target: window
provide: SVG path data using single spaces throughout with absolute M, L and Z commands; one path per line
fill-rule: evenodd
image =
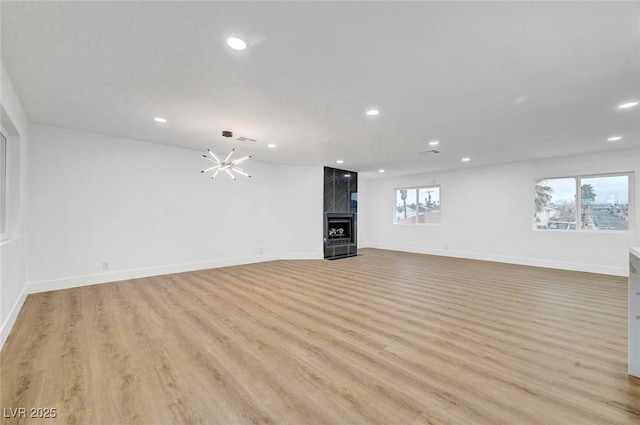
M 533 221 L 534 229 L 543 230 L 594 230 L 625 231 L 629 229 L 630 189 L 633 173 L 620 173 L 605 175 L 542 179 L 536 179 L 534 183 L 534 208 Z
M 0 246 L 6 243 L 16 239 L 20 236 L 20 137 L 15 127 L 9 118 L 1 104 L 0 106 L 2 122 L 0 125 Z
M 5 234 L 7 227 L 7 180 L 8 176 L 7 169 L 7 140 L 4 134 L 0 131 L 0 234 Z
M 440 186 L 426 186 L 422 187 L 416 187 L 395 189 L 394 223 L 399 224 L 434 224 L 440 222 Z
M 535 204 L 534 219 L 535 229 L 576 230 L 577 222 L 576 193 L 576 178 L 558 178 L 556 179 L 540 179 L 535 181 L 535 189 L 534 200 Z

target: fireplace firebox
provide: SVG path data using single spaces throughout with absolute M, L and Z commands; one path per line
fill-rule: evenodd
M 332 247 L 347 245 L 351 245 L 355 243 L 355 214 L 351 213 L 325 213 L 325 246 Z

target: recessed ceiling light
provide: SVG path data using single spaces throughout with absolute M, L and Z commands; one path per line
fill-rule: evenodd
M 344 162 L 343 160 L 339 159 L 335 161 L 337 162 L 335 163 L 339 164 L 343 164 Z
M 378 171 L 379 173 L 383 173 L 386 171 L 383 169 L 379 169 Z
M 640 103 L 637 101 L 629 101 L 618 105 L 618 109 L 629 109 L 634 107 L 638 105 Z
M 435 146 L 439 145 L 440 142 L 436 140 L 433 140 L 429 142 L 430 147 L 431 146 Z
M 276 145 L 274 144 L 268 144 L 267 147 L 272 148 L 276 148 Z
M 607 139 L 607 141 L 612 142 L 618 141 L 622 139 L 622 136 L 612 136 Z
M 513 99 L 512 104 L 515 105 L 519 105 L 525 103 L 528 99 L 528 97 L 526 96 L 520 96 Z
M 168 121 L 164 118 L 159 117 L 155 117 L 154 120 L 155 121 L 159 123 L 165 123 Z
M 366 112 L 366 115 L 370 116 L 374 116 L 379 115 L 379 111 L 376 109 L 371 109 Z
M 460 160 L 463 162 L 468 162 L 472 159 L 469 157 L 465 157 Z
M 226 39 L 228 46 L 234 50 L 240 51 L 245 50 L 247 46 L 246 42 L 239 38 L 235 37 L 230 37 Z

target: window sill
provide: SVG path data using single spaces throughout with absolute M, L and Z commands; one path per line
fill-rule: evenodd
M 394 222 L 391 224 L 395 225 L 402 226 L 438 226 L 442 223 L 399 223 Z
M 577 230 L 555 229 L 532 229 L 533 232 L 548 233 L 562 233 L 585 234 L 613 234 L 626 235 L 633 232 L 632 230 L 596 230 L 598 229 L 591 230 L 583 229 Z
M 16 236 L 7 236 L 5 240 L 5 238 L 0 239 L 0 247 L 7 245 L 18 240 L 21 237 L 18 235 L 14 235 Z

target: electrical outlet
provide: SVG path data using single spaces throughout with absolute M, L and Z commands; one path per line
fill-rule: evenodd
M 264 253 L 264 249 L 262 248 L 259 249 L 259 254 L 263 254 Z
M 449 248 L 447 244 L 444 245 L 444 250 L 448 250 L 448 248 Z
M 107 262 L 102 262 L 101 265 L 103 271 L 109 270 L 109 263 Z

